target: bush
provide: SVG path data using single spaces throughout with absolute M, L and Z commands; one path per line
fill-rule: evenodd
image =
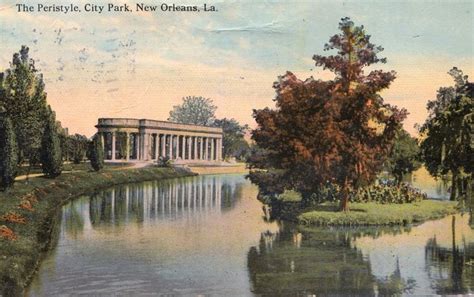
M 172 162 L 169 157 L 165 156 L 166 157 L 160 157 L 157 161 L 157 166 L 159 167 L 168 168 L 172 166 Z
M 351 190 L 349 195 L 350 199 L 350 202 L 360 202 L 364 203 L 369 202 L 374 202 L 384 204 L 397 204 L 418 202 L 427 198 L 425 193 L 421 193 L 418 189 L 413 188 L 407 184 L 402 184 L 398 187 L 387 183 L 388 184 L 373 185 L 355 190 Z M 324 187 L 318 192 L 311 195 L 307 201 L 311 204 L 318 204 L 324 202 L 334 202 L 339 200 L 339 193 L 340 189 L 337 185 L 329 184 Z
M 426 194 L 421 192 L 417 189 L 413 188 L 407 184 L 402 184 L 398 187 L 393 185 L 374 185 L 366 188 L 362 188 L 355 192 L 351 193 L 351 202 L 373 202 L 385 204 L 397 204 L 418 202 L 427 198 Z

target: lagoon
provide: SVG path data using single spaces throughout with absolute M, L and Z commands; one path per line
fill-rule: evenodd
M 113 294 L 136 295 L 163 294 L 186 296 L 295 296 L 339 294 L 381 295 L 474 293 L 474 233 L 468 214 L 451 216 L 417 226 L 386 228 L 304 228 L 284 222 L 265 220 L 261 203 L 255 198 L 259 190 L 241 175 L 231 174 L 226 175 L 207 175 L 117 186 L 90 196 L 83 196 L 63 206 L 59 213 L 53 249 L 47 254 L 27 292 L 27 296 L 47 296 L 65 294 Z

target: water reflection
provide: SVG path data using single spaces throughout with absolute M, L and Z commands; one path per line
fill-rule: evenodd
M 232 209 L 241 197 L 242 183 L 236 183 L 230 184 L 224 181 L 222 176 L 202 176 L 191 179 L 187 178 L 149 182 L 118 186 L 98 193 L 90 197 L 73 201 L 63 208 L 63 218 L 65 231 L 74 239 L 85 230 L 102 226 L 125 226 L 131 222 L 141 226 L 162 220 L 176 220 L 183 217 L 198 216 L 205 216 L 209 214 L 225 212 Z
M 282 224 L 279 231 L 275 233 L 266 232 L 262 234 L 259 245 L 250 249 L 248 256 L 248 266 L 255 293 L 264 296 L 288 296 L 329 295 L 355 295 L 372 296 L 377 294 L 386 295 L 392 295 L 410 291 L 410 286 L 415 285 L 413 280 L 406 280 L 401 277 L 399 265 L 392 267 L 393 273 L 383 279 L 378 279 L 373 276 L 370 262 L 359 249 L 355 248 L 353 244 L 353 239 L 362 236 L 380 236 L 381 230 L 361 230 L 354 232 L 348 230 L 312 229 L 302 230 L 294 226 Z M 401 231 L 394 229 L 385 231 L 393 234 Z
M 304 229 L 288 224 L 282 224 L 277 232 L 262 232 L 259 245 L 251 248 L 248 253 L 248 267 L 254 293 L 264 296 L 342 295 L 387 296 L 411 294 L 457 294 L 474 292 L 474 231 L 468 227 L 468 217 L 454 216 L 439 221 L 431 222 L 412 228 L 376 228 L 338 229 L 318 228 Z
M 449 191 L 450 183 L 448 178 L 443 178 L 441 177 L 436 179 L 431 176 L 425 167 L 422 167 L 414 172 L 405 176 L 404 181 L 419 189 L 423 192 L 426 193 L 429 198 L 433 199 L 448 200 L 450 195 Z
M 256 198 L 257 190 L 241 175 L 203 176 L 165 181 L 135 184 L 115 187 L 97 194 L 76 199 L 63 207 L 56 248 L 45 258 L 26 296 L 53 296 L 73 293 L 79 295 L 115 294 L 139 296 L 152 294 L 196 296 L 202 294 L 221 296 L 242 296 L 251 295 L 245 256 L 249 248 L 257 243 L 262 231 L 276 231 L 276 223 L 265 223 L 261 217 L 261 206 Z
M 436 291 L 436 293 L 444 295 L 449 294 L 456 294 L 474 292 L 474 242 L 468 242 L 464 236 L 460 243 L 456 239 L 456 217 L 452 216 L 452 243 L 450 247 L 445 247 L 437 241 L 436 236 L 430 239 L 427 244 L 425 249 L 426 265 L 426 270 L 433 282 L 433 287 Z
M 240 175 L 221 175 L 217 176 L 205 176 L 118 186 L 91 196 L 86 196 L 75 200 L 63 207 L 54 238 L 58 238 L 56 248 L 47 255 L 27 294 L 31 296 L 52 296 L 68 294 L 101 295 L 160 295 L 267 296 L 348 295 L 381 296 L 412 294 L 416 295 L 474 293 L 474 229 L 470 228 L 468 215 L 458 215 L 408 228 L 302 228 L 287 223 L 267 222 L 262 215 L 262 206 L 256 198 L 258 190 Z

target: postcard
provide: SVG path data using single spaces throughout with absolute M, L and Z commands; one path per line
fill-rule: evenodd
M 474 25 L 473 0 L 432 1 L 280 0 L 265 1 L 47 0 L 0 0 L 0 296 L 353 296 L 474 295 L 474 99 Z

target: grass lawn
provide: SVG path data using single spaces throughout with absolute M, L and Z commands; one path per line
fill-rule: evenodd
M 457 206 L 457 202 L 429 200 L 424 200 L 420 202 L 399 204 L 360 203 L 349 203 L 350 211 L 345 213 L 338 211 L 339 205 L 332 203 L 326 203 L 305 211 L 297 217 L 299 223 L 305 225 L 330 226 L 358 226 L 381 225 L 403 225 L 422 222 L 428 220 L 441 218 L 447 215 L 458 212 Z
M 6 192 L 0 192 L 0 236 L 0 259 L 0 296 L 19 296 L 32 277 L 44 251 L 48 250 L 54 243 L 52 235 L 57 227 L 56 221 L 58 212 L 61 206 L 72 198 L 97 191 L 114 185 L 127 183 L 195 175 L 184 169 L 150 167 L 120 170 L 115 166 L 107 166 L 100 172 L 92 172 L 83 164 L 81 169 L 76 167 L 77 172 L 73 172 L 61 175 L 55 179 L 40 177 L 31 178 L 28 183 L 21 181 L 16 182 L 13 188 Z

